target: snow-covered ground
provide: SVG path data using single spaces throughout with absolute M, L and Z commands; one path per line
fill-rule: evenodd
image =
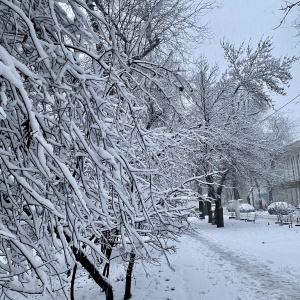
M 133 300 L 221 300 L 252 299 L 275 300 L 280 299 L 293 300 L 300 299 L 300 227 L 279 226 L 275 222 L 277 217 L 264 214 L 257 219 L 255 223 L 235 220 L 225 216 L 225 227 L 219 229 L 203 220 L 192 217 L 191 221 L 196 232 L 194 236 L 182 236 L 176 253 L 169 257 L 174 270 L 170 269 L 163 258 L 160 266 L 144 265 L 137 263 L 134 269 L 134 278 L 132 288 Z M 84 275 L 76 280 L 76 295 L 78 300 L 105 299 L 104 294 L 99 297 L 100 289 Z M 124 268 L 120 265 L 114 265 L 112 272 L 114 277 L 110 278 L 113 285 L 116 300 L 123 300 L 124 286 Z

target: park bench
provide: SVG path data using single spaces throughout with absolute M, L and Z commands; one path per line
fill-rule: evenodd
M 300 226 L 300 218 L 298 217 L 296 218 L 296 222 L 295 226 Z
M 254 224 L 257 217 L 257 213 L 255 212 L 249 212 L 248 214 L 247 212 L 247 217 L 245 221 L 250 222 L 254 222 Z
M 240 213 L 240 220 L 242 221 L 246 221 L 247 219 L 247 213 Z
M 300 226 L 300 207 L 297 207 L 295 212 L 293 214 L 294 219 L 296 223 L 295 226 Z
M 236 215 L 234 211 L 230 213 L 232 214 L 229 216 L 229 219 L 235 219 L 236 217 Z
M 249 212 L 245 213 L 241 213 L 240 216 L 240 220 L 247 222 L 255 222 L 255 221 L 257 217 L 257 213 L 255 212 Z
M 291 228 L 293 224 L 293 218 L 292 214 L 284 215 L 283 215 L 279 213 L 277 216 L 277 222 L 276 220 L 275 224 L 279 224 L 280 226 L 287 225 L 288 225 L 290 229 Z

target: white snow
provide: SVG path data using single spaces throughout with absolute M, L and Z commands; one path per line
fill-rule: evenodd
M 239 199 L 239 208 L 240 212 L 254 212 L 255 210 L 255 208 L 251 205 L 247 203 L 241 203 L 242 199 Z M 235 204 L 236 204 L 234 200 L 230 200 L 228 205 L 227 207 L 228 211 L 232 212 L 235 211 Z
M 255 208 L 251 205 L 247 203 L 243 203 L 239 205 L 240 211 L 243 212 L 254 212 L 255 210 Z
M 292 228 L 275 224 L 276 216 L 271 216 L 266 211 L 259 214 L 255 223 L 236 220 L 228 218 L 229 213 L 225 217 L 225 227 L 219 229 L 203 220 L 191 218 L 192 225 L 196 231 L 194 236 L 183 235 L 180 240 L 176 254 L 170 254 L 170 261 L 175 270 L 173 271 L 169 268 L 163 258 L 159 266 L 154 266 L 146 263 L 136 262 L 134 269 L 134 277 L 132 283 L 132 300 L 213 300 L 217 299 L 228 300 L 236 300 L 240 299 L 247 300 L 257 299 L 266 300 L 281 300 L 300 299 L 300 270 L 298 261 L 300 246 L 300 228 L 294 224 Z M 76 300 L 106 299 L 104 295 L 96 285 L 81 271 L 76 280 Z M 125 274 L 124 267 L 119 263 L 113 263 L 111 271 L 111 275 L 109 279 L 113 286 L 115 299 L 119 300 L 123 299 L 125 283 Z M 31 299 L 47 299 L 43 298 L 34 297 Z
M 0 105 L 0 120 L 2 120 L 6 119 L 6 115 L 2 107 Z
M 268 207 L 268 209 L 275 208 L 273 209 L 278 208 L 287 209 L 291 208 L 289 209 L 295 208 L 292 205 L 286 202 L 275 202 L 271 203 Z

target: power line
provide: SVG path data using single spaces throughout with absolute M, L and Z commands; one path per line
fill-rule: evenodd
M 270 117 L 278 112 L 292 102 L 300 96 L 300 94 L 299 94 L 296 96 L 284 105 L 271 114 L 261 121 L 262 122 L 266 120 Z

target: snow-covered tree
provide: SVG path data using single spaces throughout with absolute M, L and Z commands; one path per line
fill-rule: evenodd
M 288 16 L 292 10 L 298 10 L 299 12 L 300 5 L 300 1 L 290 1 L 282 0 L 283 3 L 282 4 L 280 8 L 283 12 L 283 16 L 281 21 L 279 25 L 277 26 L 281 26 L 285 21 Z M 300 25 L 298 20 L 295 20 L 294 23 L 295 27 L 299 29 L 300 28 L 299 24 Z
M 272 103 L 269 92 L 284 94 L 284 89 L 291 77 L 289 70 L 296 58 L 288 58 L 278 59 L 272 56 L 272 44 L 270 39 L 260 41 L 255 49 L 250 45 L 237 48 L 228 43 L 222 43 L 228 64 L 228 70 L 219 77 L 217 67 L 210 67 L 206 61 L 200 61 L 197 69 L 192 79 L 194 91 L 192 96 L 193 104 L 191 108 L 190 119 L 194 123 L 193 134 L 199 136 L 193 161 L 198 167 L 199 173 L 206 174 L 206 180 L 209 198 L 216 199 L 216 220 L 219 228 L 223 226 L 221 206 L 221 192 L 226 179 L 232 178 L 230 184 L 236 193 L 236 198 L 239 198 L 237 187 L 237 174 L 246 176 L 255 177 L 262 174 L 267 175 L 266 165 L 271 163 L 273 151 L 280 146 L 279 139 L 264 128 L 268 126 L 260 123 L 267 109 Z
M 192 33 L 188 27 L 207 8 L 206 4 L 187 1 L 83 1 L 79 0 L 55 1 L 19 1 L 0 0 L 0 7 L 0 166 L 0 198 L 1 202 L 0 233 L 0 287 L 3 298 L 14 299 L 20 295 L 50 293 L 54 298 L 57 291 L 68 298 L 69 274 L 77 260 L 106 293 L 106 299 L 113 299 L 113 289 L 107 278 L 111 249 L 115 248 L 125 261 L 129 261 L 128 274 L 132 271 L 133 262 L 137 258 L 152 260 L 152 249 L 168 250 L 168 240 L 174 238 L 185 225 L 177 221 L 185 219 L 185 215 L 171 197 L 173 192 L 169 185 L 171 173 L 164 173 L 168 168 L 172 169 L 168 148 L 177 146 L 176 135 L 169 131 L 170 125 L 161 128 L 161 124 L 168 123 L 168 117 L 159 119 L 161 107 L 168 111 L 168 104 L 182 92 L 182 78 L 166 64 L 168 55 L 162 55 L 168 42 L 171 48 L 184 34 Z M 157 60 L 152 60 L 151 53 L 159 48 L 161 55 Z M 195 26 L 195 34 L 202 34 L 201 27 Z M 130 283 L 124 297 L 130 297 Z M 105 266 L 104 276 L 99 270 Z

